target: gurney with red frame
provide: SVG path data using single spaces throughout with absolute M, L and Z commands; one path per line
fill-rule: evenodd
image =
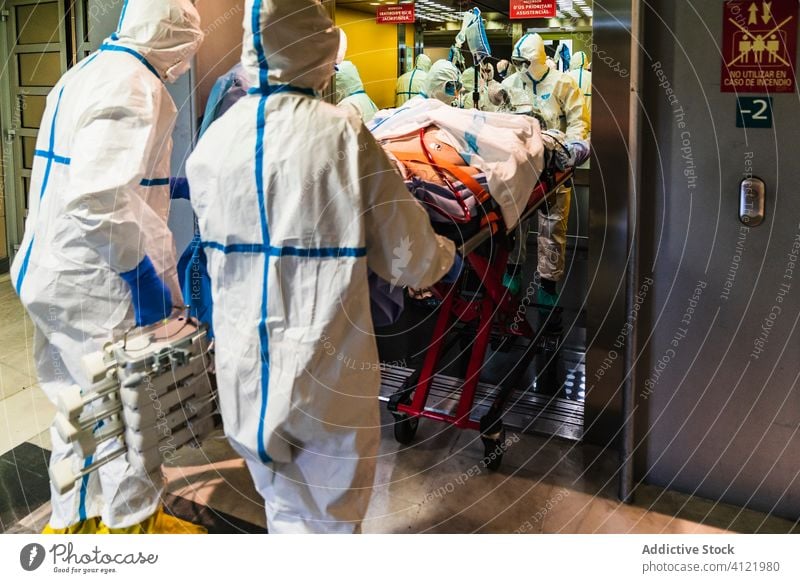
M 524 313 L 520 298 L 513 296 L 503 284 L 503 277 L 506 272 L 509 254 L 514 244 L 514 230 L 506 229 L 498 212 L 485 209 L 480 230 L 465 241 L 458 251 L 464 259 L 465 269 L 456 284 L 437 284 L 432 291 L 441 303 L 431 342 L 426 350 L 421 367 L 416 367 L 399 390 L 390 397 L 388 407 L 395 419 L 394 434 L 398 443 L 407 444 L 413 442 L 421 417 L 453 425 L 462 429 L 479 430 L 484 447 L 484 465 L 491 470 L 499 469 L 506 446 L 506 438 L 502 420 L 508 400 L 517 388 L 530 361 L 525 358 L 519 359 L 501 382 L 499 390 L 487 414 L 478 421 L 471 419 L 478 383 L 492 337 L 499 338 L 501 343 L 508 340 L 527 339 L 537 352 L 553 341 L 543 335 L 537 336 L 527 320 L 519 315 Z M 475 331 L 460 395 L 453 414 L 431 410 L 427 405 L 434 379 L 443 357 L 463 338 L 464 328 Z M 546 169 L 533 192 L 520 222 L 524 224 L 544 205 L 551 201 L 558 189 L 572 179 L 572 169 L 564 173 Z M 464 217 L 448 217 L 456 223 L 474 222 L 465 204 L 459 200 L 459 206 L 466 212 Z M 451 189 L 458 200 L 457 189 Z M 441 209 L 432 209 L 441 214 Z

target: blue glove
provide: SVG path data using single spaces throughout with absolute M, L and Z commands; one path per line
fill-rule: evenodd
M 190 190 L 188 180 L 183 177 L 172 177 L 170 180 L 170 198 L 173 200 L 179 199 L 190 200 Z
M 455 283 L 459 278 L 463 270 L 464 265 L 462 257 L 457 253 L 455 253 L 453 266 L 447 274 L 441 281 L 444 283 L 451 284 Z
M 171 292 L 158 275 L 149 257 L 145 256 L 139 265 L 134 269 L 128 272 L 120 274 L 121 278 L 130 286 L 136 321 L 136 326 L 147 326 L 157 323 L 170 315 L 173 309 Z
M 189 314 L 200 322 L 209 326 L 208 338 L 213 340 L 213 301 L 210 277 L 208 273 L 207 258 L 201 244 L 200 234 L 196 234 L 178 262 L 178 273 L 183 282 L 182 289 L 184 299 L 189 306 Z

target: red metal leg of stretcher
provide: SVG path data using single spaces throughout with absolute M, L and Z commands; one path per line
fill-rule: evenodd
M 403 415 L 396 416 L 395 437 L 400 443 L 406 444 L 412 441 L 418 425 L 418 419 L 422 417 L 454 425 L 460 428 L 480 431 L 485 450 L 486 467 L 494 471 L 498 468 L 504 449 L 505 434 L 502 423 L 502 416 L 507 400 L 514 391 L 527 363 L 521 360 L 513 367 L 509 381 L 504 383 L 486 415 L 479 421 L 470 420 L 482 368 L 493 331 L 503 338 L 508 336 L 526 337 L 533 341 L 536 335 L 526 320 L 519 317 L 519 306 L 503 283 L 509 251 L 503 239 L 494 239 L 497 232 L 490 224 L 459 248 L 471 272 L 480 282 L 480 293 L 476 296 L 460 297 L 455 287 L 439 285 L 434 287 L 434 292 L 441 302 L 432 340 L 415 385 L 412 374 L 406 387 L 395 393 L 390 400 L 390 410 Z M 455 338 L 448 339 L 452 321 L 476 326 L 477 331 L 470 353 L 467 369 L 454 416 L 425 410 L 437 367 L 445 349 Z M 552 176 L 538 185 L 531 196 L 531 203 L 522 218 L 528 220 L 540 205 L 542 201 L 570 178 L 571 172 Z M 403 403 L 412 391 L 413 395 L 410 404 Z M 481 255 L 481 249 L 488 251 L 488 256 Z
M 482 368 L 491 335 L 495 309 L 497 305 L 492 296 L 500 295 L 488 293 L 477 307 L 478 332 L 471 351 L 468 368 L 455 415 L 451 416 L 425 410 L 436 367 L 441 357 L 441 351 L 453 316 L 467 320 L 455 304 L 455 290 L 451 289 L 446 295 L 442 304 L 435 328 L 432 343 L 426 355 L 419 381 L 415 389 L 411 405 L 399 404 L 397 411 L 415 416 L 420 416 L 450 423 L 462 428 L 478 429 L 480 424 L 468 418 L 472 410 Z M 499 273 L 494 273 L 491 265 L 483 258 L 473 254 L 468 257 L 470 264 L 484 282 L 494 283 L 499 279 Z M 504 302 L 509 298 L 501 296 L 500 301 Z
M 419 381 L 416 386 L 411 406 L 402 404 L 398 405 L 398 411 L 416 416 L 424 414 L 424 409 L 433 380 L 436 367 L 439 361 L 450 323 L 450 318 L 456 290 L 451 289 L 441 305 L 434 331 L 432 345 L 428 348 L 425 358 Z
M 511 305 L 511 296 L 507 289 L 502 284 L 504 272 L 508 258 L 508 252 L 504 251 L 499 253 L 497 260 L 490 264 L 486 258 L 482 257 L 475 253 L 469 255 L 467 259 L 470 265 L 480 279 L 483 286 L 487 294 L 498 307 L 502 310 L 509 310 Z
M 469 416 L 472 410 L 481 370 L 484 362 L 492 329 L 492 313 L 494 309 L 493 303 L 488 297 L 481 301 L 481 311 L 478 332 L 471 353 L 468 367 L 454 421 L 455 426 L 466 428 L 478 428 L 477 422 L 471 422 Z

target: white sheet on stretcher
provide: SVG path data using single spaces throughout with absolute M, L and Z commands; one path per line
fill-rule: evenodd
M 403 107 L 380 111 L 368 126 L 377 140 L 394 139 L 416 132 L 423 128 L 434 125 L 442 131 L 442 137 L 461 154 L 466 163 L 479 169 L 487 175 L 490 194 L 499 205 L 507 227 L 512 228 L 517 225 L 544 168 L 544 149 L 538 121 L 531 117 L 453 108 L 435 99 L 414 98 Z

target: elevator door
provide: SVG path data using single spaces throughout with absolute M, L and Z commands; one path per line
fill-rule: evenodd
M 5 0 L 2 7 L 2 13 L 6 42 L 5 52 L 8 68 L 8 96 L 4 95 L 4 100 L 11 108 L 4 113 L 4 130 L 5 150 L 11 156 L 4 156 L 4 164 L 7 175 L 6 184 L 9 190 L 6 200 L 9 208 L 4 213 L 8 231 L 7 236 L 12 244 L 18 244 L 22 237 L 28 206 L 27 196 L 34 157 L 36 141 L 48 93 L 67 69 L 69 58 L 67 48 L 67 33 L 64 25 L 64 0 L 43 1 L 37 0 Z

